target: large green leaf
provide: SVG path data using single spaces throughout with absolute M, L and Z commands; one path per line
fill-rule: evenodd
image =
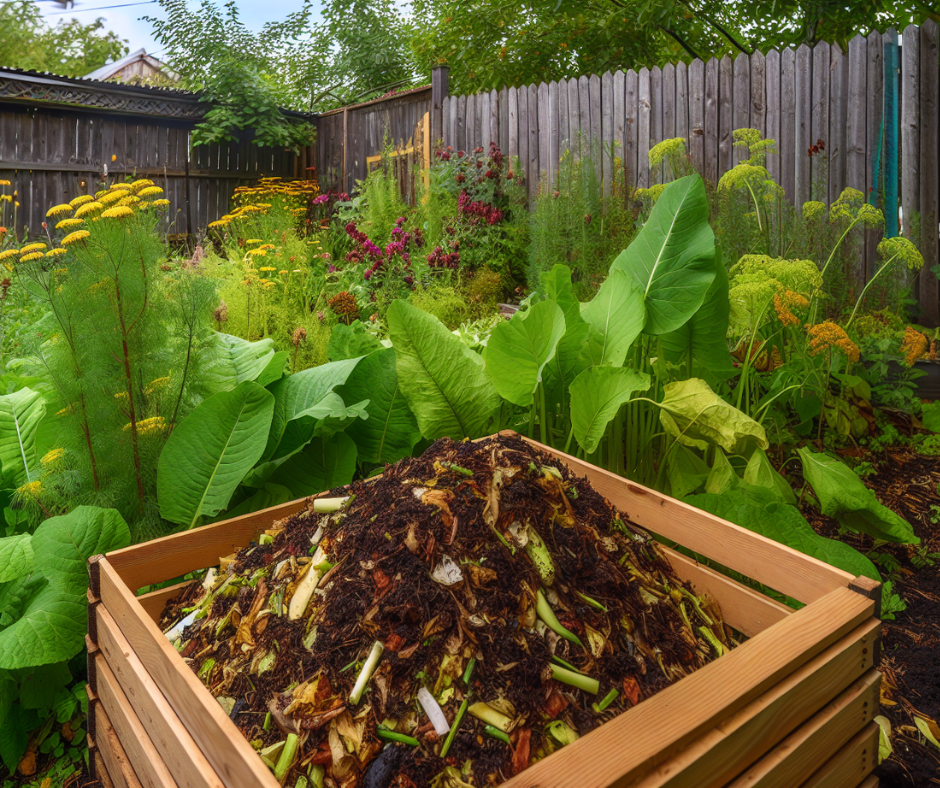
M 397 375 L 395 350 L 391 347 L 375 351 L 361 360 L 339 391 L 346 401 L 355 402 L 368 399 L 367 411 L 369 418 L 356 420 L 347 427 L 345 433 L 355 442 L 360 460 L 376 464 L 393 463 L 409 455 L 420 436 L 416 420 L 401 391 Z
M 840 541 L 819 536 L 802 516 L 796 508 L 776 501 L 767 502 L 766 496 L 762 492 L 738 488 L 729 490 L 721 494 L 703 494 L 691 496 L 685 499 L 690 504 L 846 571 L 855 576 L 861 575 L 880 581 L 880 575 L 870 560 L 848 545 Z
M 716 254 L 714 260 L 715 276 L 708 289 L 703 303 L 686 323 L 673 331 L 663 334 L 660 339 L 663 355 L 669 361 L 677 365 L 682 365 L 686 375 L 702 377 L 712 382 L 726 379 L 734 373 L 726 337 L 730 306 L 728 298 L 728 276 L 720 256 Z
M 622 270 L 631 275 L 639 285 L 644 297 L 648 317 L 645 329 L 648 333 L 656 335 L 674 331 L 688 321 L 701 306 L 715 274 L 714 261 L 715 250 L 714 235 L 708 221 L 709 210 L 704 183 L 699 175 L 690 175 L 670 183 L 656 202 L 646 223 L 631 244 L 612 264 L 611 271 Z
M 347 406 L 340 395 L 335 392 L 329 392 L 319 402 L 295 415 L 286 425 L 282 437 L 270 458 L 276 460 L 287 456 L 302 448 L 318 435 L 329 435 L 342 431 L 358 421 L 370 419 L 367 410 L 368 399 Z
M 600 366 L 587 369 L 576 377 L 570 386 L 571 404 L 571 414 L 574 436 L 584 451 L 589 455 L 595 451 L 609 424 L 623 404 L 628 401 L 634 392 L 648 389 L 650 382 L 649 376 L 627 368 L 619 367 Z
M 764 488 L 769 498 L 776 499 L 783 503 L 797 505 L 797 498 L 789 484 L 773 467 L 763 448 L 756 448 L 746 466 L 743 477 L 744 482 L 755 487 Z
M 264 373 L 275 356 L 275 352 L 273 339 L 267 338 L 254 342 L 250 342 L 239 337 L 217 332 L 215 359 L 209 370 L 210 387 L 213 392 L 229 391 L 244 382 L 256 380 Z
M 554 301 L 563 310 L 565 321 L 565 332 L 557 346 L 555 354 L 545 369 L 545 384 L 547 405 L 562 413 L 568 413 L 568 393 L 571 382 L 585 369 L 590 366 L 590 362 L 581 355 L 586 343 L 591 329 L 581 315 L 581 305 L 574 292 L 570 270 L 567 266 L 556 264 L 549 273 L 542 277 L 541 282 L 549 299 Z
M 36 438 L 38 429 L 46 410 L 45 403 L 41 394 L 28 388 L 24 388 L 11 394 L 0 396 L 0 467 L 2 471 L 4 486 L 17 487 L 34 480 L 33 476 L 37 462 L 36 451 Z
M 0 539 L 0 584 L 28 574 L 33 571 L 35 565 L 32 544 L 32 536 L 28 534 L 20 534 Z
M 447 436 L 455 439 L 481 437 L 491 430 L 500 405 L 500 397 L 484 371 L 482 359 L 467 347 L 436 318 L 404 301 L 398 300 L 393 303 L 386 315 L 390 334 L 396 353 L 396 366 L 401 389 L 417 421 L 423 437 L 431 440 Z
M 857 474 L 842 462 L 826 455 L 814 453 L 807 448 L 798 449 L 803 465 L 804 478 L 810 483 L 819 500 L 822 513 L 836 519 L 846 528 L 867 534 L 879 540 L 917 545 L 921 540 L 915 535 L 910 523 L 880 503 L 873 491 L 866 487 Z
M 264 456 L 268 459 L 284 456 L 301 446 L 295 445 L 289 450 L 280 446 L 291 421 L 306 418 L 308 427 L 312 421 L 323 418 L 323 407 L 336 409 L 336 398 L 332 398 L 320 408 L 322 402 L 338 387 L 344 384 L 359 362 L 359 357 L 329 363 L 308 369 L 281 379 L 269 387 L 275 398 L 273 417 Z
M 227 507 L 232 495 L 244 476 L 262 456 L 271 424 L 275 400 L 271 393 L 248 380 L 231 391 L 213 395 L 197 406 L 173 431 L 163 449 L 158 464 L 157 489 L 161 515 L 171 522 L 194 526 L 202 515 L 214 516 Z
M 707 482 L 710 474 L 710 468 L 695 450 L 679 444 L 674 444 L 670 449 L 665 459 L 666 478 L 669 485 L 668 494 L 677 498 L 681 498 L 693 492 Z
M 42 665 L 71 658 L 82 650 L 87 623 L 87 601 L 84 593 L 79 594 L 64 592 L 44 580 L 32 587 L 33 592 L 17 620 L 0 632 L 0 668 L 12 669 Z
M 93 555 L 101 554 L 128 546 L 131 540 L 128 526 L 117 510 L 88 506 L 78 506 L 68 514 L 49 518 L 42 523 L 33 536 L 32 542 L 36 563 L 53 588 L 65 593 L 71 593 L 83 596 L 88 584 L 87 561 Z
M 380 340 L 366 328 L 364 323 L 356 321 L 348 326 L 340 322 L 333 327 L 327 347 L 327 355 L 330 361 L 337 361 L 365 356 L 382 347 Z
M 745 453 L 755 446 L 765 449 L 769 446 L 763 427 L 745 414 L 729 404 L 713 391 L 704 380 L 693 378 L 688 380 L 669 383 L 664 388 L 665 395 L 661 404 L 660 419 L 667 433 L 685 445 L 703 449 L 710 445 L 716 445 L 733 454 Z
M 582 310 L 581 315 L 591 328 L 583 353 L 584 358 L 594 366 L 607 365 L 618 367 L 622 366 L 631 345 L 643 330 L 647 318 L 643 292 L 635 280 L 623 270 L 613 268 L 591 302 Z
M 18 765 L 28 746 L 30 733 L 37 721 L 37 716 L 35 711 L 25 709 L 15 701 L 18 694 L 18 687 L 14 680 L 7 674 L 0 677 L 0 760 L 11 775 L 15 774 Z
M 565 333 L 565 317 L 561 308 L 552 300 L 538 302 L 525 312 L 518 312 L 508 321 L 502 322 L 494 328 L 483 354 L 487 372 L 497 391 L 504 399 L 522 407 L 530 407 L 546 365 L 554 356 L 559 341 Z
M 357 455 L 357 446 L 345 432 L 328 437 L 316 437 L 300 452 L 291 456 L 287 461 L 280 465 L 270 477 L 269 482 L 287 487 L 295 498 L 308 496 L 351 483 L 355 474 Z
M 265 483 L 257 491 L 224 514 L 214 518 L 214 521 L 233 518 L 282 504 L 302 496 L 293 494 L 291 490 L 282 485 L 271 483 Z

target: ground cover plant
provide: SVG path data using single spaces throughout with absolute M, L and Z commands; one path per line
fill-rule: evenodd
M 386 466 L 383 476 L 351 485 L 342 498 L 313 500 L 301 513 L 277 524 L 274 538 L 240 552 L 223 572 L 211 575 L 168 604 L 161 622 L 169 638 L 284 784 L 410 785 L 496 785 L 723 653 L 733 645 L 718 613 L 678 580 L 652 540 L 560 462 L 511 436 L 469 443 L 440 440 L 419 457 Z

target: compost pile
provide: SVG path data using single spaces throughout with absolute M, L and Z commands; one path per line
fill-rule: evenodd
M 388 466 L 382 476 L 335 491 L 349 498 L 309 501 L 302 513 L 280 522 L 217 574 L 213 571 L 169 604 L 162 618 L 167 635 L 284 785 L 353 788 L 455 788 L 496 785 L 718 656 L 733 643 L 715 605 L 695 597 L 676 577 L 650 536 L 628 522 L 583 478 L 576 478 L 562 463 L 512 435 L 472 442 L 437 441 L 420 457 Z

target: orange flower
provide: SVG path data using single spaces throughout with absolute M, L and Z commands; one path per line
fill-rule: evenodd
M 808 328 L 809 344 L 810 355 L 814 356 L 826 350 L 836 349 L 842 351 L 852 362 L 858 362 L 860 355 L 859 349 L 850 339 L 842 327 L 830 321 L 826 321 Z
M 929 344 L 927 337 L 910 326 L 907 326 L 900 348 L 905 354 L 905 362 L 907 366 L 911 366 L 924 355 L 928 348 Z
M 783 325 L 788 326 L 796 326 L 799 322 L 799 318 L 793 314 L 792 309 L 801 309 L 807 307 L 809 303 L 808 299 L 796 292 L 789 290 L 785 290 L 774 295 L 774 304 L 777 315 Z

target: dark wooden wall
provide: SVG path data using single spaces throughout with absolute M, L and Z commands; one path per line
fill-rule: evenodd
M 368 173 L 367 158 L 381 154 L 386 142 L 394 146 L 409 145 L 419 120 L 431 109 L 431 87 L 424 87 L 390 97 L 344 108 L 320 115 L 317 121 L 318 155 L 318 179 L 321 191 L 335 189 L 348 193 L 354 190 L 356 181 L 364 179 Z
M 307 177 L 304 164 L 291 151 L 253 146 L 248 138 L 222 145 L 192 146 L 191 134 L 195 123 L 144 116 L 1 102 L 0 107 L 0 180 L 10 180 L 14 186 L 0 188 L 1 193 L 16 189 L 20 205 L 15 222 L 19 232 L 40 233 L 47 208 L 86 193 L 95 193 L 105 178 L 109 183 L 129 177 L 148 177 L 165 190 L 165 197 L 171 201 L 164 230 L 170 233 L 196 232 L 228 211 L 235 186 L 254 182 L 261 176 Z M 3 220 L 13 225 L 11 206 L 3 205 L 7 212 Z

